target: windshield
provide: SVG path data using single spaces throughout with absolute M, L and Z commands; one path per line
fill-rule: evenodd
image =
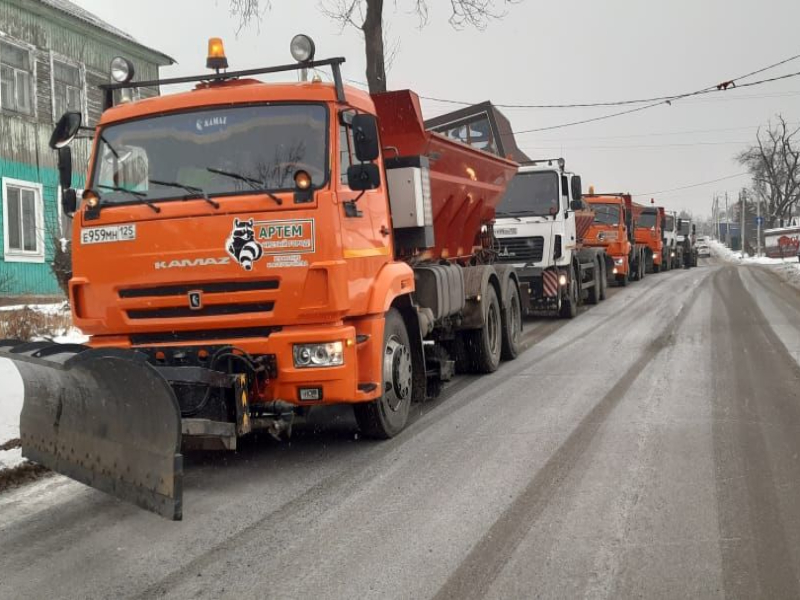
M 687 220 L 683 220 L 681 223 L 679 233 L 682 235 L 687 235 L 690 233 L 691 229 L 691 222 Z
M 619 225 L 620 219 L 620 209 L 619 205 L 611 204 L 598 204 L 592 203 L 591 207 L 595 214 L 594 223 L 615 226 Z
M 674 217 L 670 216 L 666 216 L 665 219 L 665 223 L 664 227 L 666 232 L 672 232 L 674 228 Z
M 657 212 L 645 211 L 640 214 L 637 225 L 638 227 L 647 228 L 653 228 L 656 226 L 657 218 Z
M 241 194 L 253 189 L 253 182 L 268 190 L 294 189 L 294 174 L 300 169 L 310 174 L 314 188 L 324 185 L 327 179 L 327 111 L 323 105 L 303 104 L 220 108 L 178 113 L 132 121 L 106 127 L 101 134 L 91 186 L 99 191 L 104 203 L 129 202 L 133 199 L 162 200 L 186 196 L 188 190 L 154 183 L 165 182 L 201 189 L 210 195 Z M 238 179 L 222 173 L 234 173 L 244 177 Z
M 497 207 L 497 216 L 510 215 L 514 216 L 525 215 L 552 215 L 557 213 L 559 209 L 559 176 L 553 172 L 518 173 L 511 181 L 505 195 Z

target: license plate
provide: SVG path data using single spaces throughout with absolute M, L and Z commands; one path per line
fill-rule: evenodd
M 129 241 L 136 239 L 136 224 L 124 224 L 120 225 L 101 227 L 83 228 L 81 231 L 81 244 L 85 245 L 88 244 Z

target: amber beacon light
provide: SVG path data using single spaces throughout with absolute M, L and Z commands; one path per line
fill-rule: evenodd
M 215 37 L 208 40 L 208 47 L 207 68 L 219 70 L 228 68 L 228 62 L 225 54 L 223 42 L 221 38 Z

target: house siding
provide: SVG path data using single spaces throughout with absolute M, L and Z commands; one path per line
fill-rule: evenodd
M 125 56 L 134 63 L 137 80 L 158 80 L 160 66 L 168 63 L 163 56 L 124 39 L 80 21 L 34 0 L 0 0 L 0 39 L 30 47 L 33 61 L 33 115 L 22 115 L 0 110 L 0 178 L 12 178 L 42 185 L 45 255 L 44 263 L 6 262 L 4 254 L 5 227 L 0 226 L 0 283 L 4 282 L 0 295 L 54 295 L 62 293 L 50 268 L 54 253 L 54 242 L 61 235 L 59 228 L 57 153 L 49 148 L 49 139 L 58 116 L 53 116 L 53 97 L 51 77 L 53 60 L 65 59 L 80 66 L 84 77 L 83 102 L 84 125 L 95 126 L 101 116 L 103 97 L 97 86 L 107 82 L 110 62 L 116 56 Z M 89 165 L 90 140 L 76 140 L 73 144 L 73 186 L 82 188 Z M 157 95 L 158 89 L 141 90 L 142 97 Z M 65 231 L 64 236 L 69 238 L 72 231 Z

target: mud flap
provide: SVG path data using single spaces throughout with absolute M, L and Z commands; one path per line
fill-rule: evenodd
M 112 349 L 86 349 L 42 343 L 27 344 L 5 347 L 0 342 L 0 356 L 12 360 L 22 376 L 25 392 L 20 422 L 20 432 L 23 456 L 52 470 L 169 519 L 182 519 L 182 495 L 181 414 L 177 399 L 169 384 L 146 360 L 143 354 L 128 350 Z

